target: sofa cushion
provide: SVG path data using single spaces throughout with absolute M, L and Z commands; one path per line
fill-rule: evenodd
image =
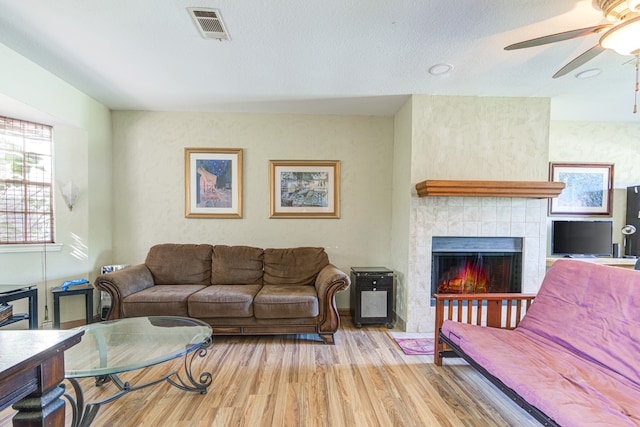
M 122 302 L 123 317 L 156 316 L 188 316 L 188 308 L 187 301 L 190 295 L 204 288 L 202 285 L 156 285 L 125 297 Z
M 262 285 L 263 267 L 263 249 L 246 246 L 235 246 L 217 245 L 213 247 L 213 254 L 211 284 L 216 285 Z
M 145 263 L 153 275 L 155 284 L 158 285 L 178 285 L 182 284 L 205 285 L 209 285 L 211 280 L 211 270 L 212 246 L 205 244 L 162 244 L 153 246 L 149 251 Z
M 330 262 L 327 255 L 323 248 L 317 247 L 300 247 L 298 248 L 276 249 L 265 249 L 264 254 L 264 285 L 313 285 L 320 270 Z
M 262 287 L 261 285 L 211 285 L 193 294 L 189 297 L 188 304 L 189 316 L 199 318 L 241 317 L 252 317 L 254 313 L 253 304 L 254 297 Z
M 263 286 L 254 299 L 254 313 L 256 318 L 261 319 L 298 318 L 317 317 L 319 313 L 318 299 L 316 291 L 314 286 L 269 285 L 271 286 Z

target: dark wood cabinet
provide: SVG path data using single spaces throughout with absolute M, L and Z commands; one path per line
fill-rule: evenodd
M 64 351 L 74 345 L 80 342 L 83 331 L 0 331 L 0 389 L 0 411 L 11 405 L 18 411 L 13 420 L 13 427 L 52 426 L 65 426 L 65 404 L 61 397 L 64 392 L 64 386 L 60 385 L 64 378 Z

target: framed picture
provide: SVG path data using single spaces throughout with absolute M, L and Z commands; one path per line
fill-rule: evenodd
M 566 187 L 557 198 L 550 199 L 549 210 L 549 215 L 578 215 L 582 216 L 595 215 L 601 215 L 612 216 L 613 164 L 584 164 L 550 163 L 550 180 L 565 183 Z
M 192 148 L 185 148 L 185 218 L 242 218 L 242 149 Z
M 269 174 L 270 196 L 270 218 L 340 218 L 340 161 L 277 161 L 271 160 Z

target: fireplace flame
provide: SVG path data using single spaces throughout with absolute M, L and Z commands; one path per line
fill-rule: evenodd
M 483 268 L 481 261 L 467 261 L 461 266 L 452 268 L 446 272 L 438 283 L 438 293 L 453 293 L 457 294 L 478 293 L 488 293 L 488 277 Z

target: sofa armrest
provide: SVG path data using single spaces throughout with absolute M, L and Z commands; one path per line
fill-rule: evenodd
M 319 334 L 325 333 L 332 334 L 339 328 L 340 320 L 335 301 L 335 293 L 346 290 L 350 285 L 350 277 L 331 263 L 321 269 L 316 279 L 315 286 L 318 295 L 321 321 L 319 327 Z
M 109 294 L 111 298 L 111 307 L 107 316 L 107 320 L 117 319 L 122 317 L 122 300 L 126 297 L 149 287 L 154 286 L 154 280 L 151 273 L 145 264 L 140 264 L 131 267 L 100 275 L 96 278 L 95 283 L 96 288 Z

